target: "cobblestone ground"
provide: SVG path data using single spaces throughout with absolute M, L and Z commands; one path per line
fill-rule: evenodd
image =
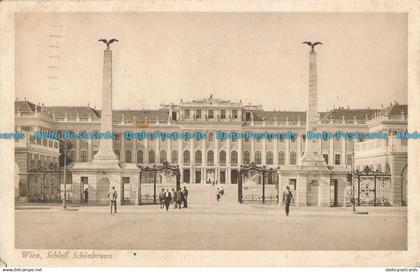
M 407 208 L 397 207 L 380 207 L 358 208 L 359 212 L 368 210 L 369 214 L 353 214 L 350 208 L 292 208 L 290 217 L 286 217 L 281 206 L 216 203 L 218 204 L 193 204 L 187 209 L 176 210 L 172 207 L 168 212 L 156 206 L 127 206 L 119 207 L 119 213 L 111 215 L 108 207 L 76 207 L 66 212 L 60 207 L 16 207 L 16 231 L 15 235 L 17 248 L 104 249 L 154 249 L 207 250 L 211 249 L 228 250 L 356 250 L 404 250 L 407 246 Z

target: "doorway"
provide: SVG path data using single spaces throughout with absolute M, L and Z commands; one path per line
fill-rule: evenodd
M 195 183 L 201 183 L 201 170 L 196 170 L 195 173 Z
M 183 183 L 190 183 L 190 170 L 188 169 L 184 169 L 183 172 Z
M 314 180 L 307 184 L 307 205 L 310 206 L 318 206 L 319 202 L 318 196 L 319 188 L 319 182 L 316 180 Z
M 331 179 L 333 180 L 330 180 L 330 207 L 336 207 L 337 205 L 337 197 L 338 191 L 337 182 L 339 182 L 335 179 Z

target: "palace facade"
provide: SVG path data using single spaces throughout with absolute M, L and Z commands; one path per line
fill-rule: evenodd
M 112 145 L 121 165 L 135 164 L 150 165 L 161 164 L 166 161 L 179 166 L 182 184 L 203 184 L 215 182 L 222 184 L 237 184 L 240 166 L 254 162 L 258 165 L 289 170 L 295 169 L 305 150 L 306 135 L 306 111 L 267 111 L 260 105 L 253 105 L 210 97 L 204 99 L 167 104 L 156 110 L 113 110 L 113 131 L 116 135 Z M 353 169 L 361 170 L 366 166 L 392 175 L 393 205 L 406 205 L 407 163 L 407 141 L 396 139 L 396 131 L 407 130 L 407 105 L 401 105 L 395 102 L 386 107 L 374 109 L 352 109 L 342 107 L 319 113 L 319 121 L 320 131 L 333 133 L 337 131 L 350 132 L 386 132 L 390 135 L 389 139 L 380 139 L 360 141 L 342 139 L 319 139 L 319 152 L 324 158 L 328 166 L 349 171 Z M 65 131 L 79 133 L 100 131 L 101 111 L 89 106 L 50 106 L 38 105 L 26 100 L 15 100 L 16 131 L 27 133 L 25 139 L 16 141 L 15 155 L 20 174 L 32 169 L 44 168 L 50 165 L 58 166 L 60 153 L 58 140 L 50 139 L 36 139 L 32 136 L 35 131 L 61 133 Z M 68 156 L 72 163 L 92 161 L 99 148 L 99 139 L 72 139 Z M 159 131 L 164 133 L 197 132 L 206 133 L 207 139 L 126 139 L 124 135 L 126 131 L 137 132 L 141 131 L 153 133 Z M 214 136 L 217 131 L 240 133 L 248 131 L 255 133 L 283 133 L 294 132 L 301 136 L 296 139 L 218 139 Z

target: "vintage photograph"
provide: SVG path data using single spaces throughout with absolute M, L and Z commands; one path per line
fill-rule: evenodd
M 51 258 L 64 258 L 62 249 L 77 250 L 407 250 L 407 198 L 408 140 L 417 136 L 408 131 L 407 58 L 408 38 L 407 13 L 181 12 L 16 12 L 15 17 L 15 131 L 14 137 L 15 172 L 15 248 L 25 250 L 50 249 Z M 106 254 L 85 251 L 68 258 L 107 258 Z

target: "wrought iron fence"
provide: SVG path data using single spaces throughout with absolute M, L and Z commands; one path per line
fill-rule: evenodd
M 178 165 L 172 165 L 165 161 L 162 165 L 154 165 L 151 167 L 144 167 L 141 165 L 137 165 L 140 170 L 139 187 L 138 193 L 139 205 L 146 204 L 157 204 L 157 196 L 161 189 L 165 187 L 175 187 L 177 191 L 180 187 L 180 171 Z M 176 179 L 174 183 L 167 184 L 163 184 L 157 177 L 162 174 L 170 176 Z
M 28 172 L 19 174 L 19 189 L 20 197 L 26 197 L 29 202 L 52 203 L 58 203 L 62 202 L 64 193 L 64 186 L 63 182 L 64 176 L 63 170 L 59 169 L 56 167 L 49 167 L 47 168 L 39 168 L 28 171 Z M 67 172 L 66 177 L 67 200 L 71 202 L 72 194 L 72 174 Z
M 357 170 L 353 172 L 347 174 L 348 181 L 351 183 L 353 192 L 351 201 L 356 205 L 361 206 L 390 206 L 392 202 L 391 175 L 378 171 L 374 171 L 367 166 L 361 171 Z
M 238 201 L 239 203 L 256 201 L 264 203 L 268 202 L 272 202 L 279 203 L 279 178 L 278 169 L 271 168 L 267 168 L 264 166 L 258 166 L 254 163 L 246 165 L 241 165 L 239 173 L 238 186 Z

